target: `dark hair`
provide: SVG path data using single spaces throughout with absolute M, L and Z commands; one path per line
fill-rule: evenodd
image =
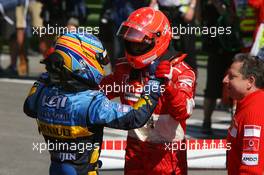
M 247 54 L 239 53 L 241 54 L 237 54 L 233 60 L 235 62 L 242 62 L 243 64 L 242 68 L 241 66 L 240 72 L 243 76 L 244 78 L 248 78 L 251 76 L 253 76 L 256 80 L 255 84 L 257 88 L 263 89 L 264 87 L 264 61 L 260 59 L 257 57 L 251 56 Z

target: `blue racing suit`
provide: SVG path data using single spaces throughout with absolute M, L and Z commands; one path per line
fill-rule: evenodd
M 133 107 L 110 101 L 102 92 L 94 90 L 69 91 L 59 85 L 47 84 L 40 81 L 35 82 L 24 104 L 24 113 L 31 117 L 36 118 L 39 131 L 44 137 L 46 144 L 51 156 L 50 175 L 88 175 L 97 174 L 100 162 L 98 161 L 100 153 L 103 136 L 103 127 L 108 127 L 127 130 L 141 127 L 147 122 L 155 108 L 160 94 L 160 88 L 155 92 L 151 92 L 153 86 L 159 86 L 159 82 L 151 79 L 148 84 L 150 92 L 146 93 L 141 98 Z

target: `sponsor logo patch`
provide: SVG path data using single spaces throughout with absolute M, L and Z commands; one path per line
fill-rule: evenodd
M 244 138 L 243 141 L 243 151 L 259 151 L 259 139 L 255 138 Z
M 76 160 L 76 154 L 74 153 L 59 153 L 59 156 L 61 161 L 70 160 Z
M 38 125 L 39 132 L 43 134 L 44 135 L 59 138 L 70 139 L 74 139 L 80 137 L 85 137 L 93 135 L 93 133 L 89 131 L 87 127 L 77 126 L 71 126 L 57 125 L 45 123 L 46 122 L 37 121 Z
M 68 98 L 63 96 L 48 96 L 44 95 L 42 101 L 42 106 L 47 106 L 51 108 L 55 108 L 57 109 L 64 108 L 66 106 L 66 102 Z
M 192 85 L 193 87 L 194 80 L 193 82 L 193 77 L 186 75 L 181 75 L 178 77 L 178 81 L 179 81 L 186 84 L 191 87 Z
M 36 81 L 30 90 L 28 96 L 30 96 L 36 93 L 38 86 L 39 88 L 39 83 L 37 82 Z
M 130 111 L 130 106 L 122 105 L 118 105 L 117 111 L 121 112 L 126 113 Z
M 192 91 L 192 88 L 194 84 L 194 82 L 192 78 L 193 77 L 183 75 L 181 76 L 179 76 L 177 81 L 176 88 L 179 88 L 183 90 L 188 92 Z
M 244 128 L 244 137 L 260 137 L 261 130 L 261 126 L 253 125 L 245 125 Z
M 258 165 L 258 154 L 249 154 L 243 153 L 242 156 L 242 163 L 245 165 L 250 165 L 248 166 L 254 165 Z

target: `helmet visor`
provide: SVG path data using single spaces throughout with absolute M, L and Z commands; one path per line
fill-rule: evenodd
M 133 42 L 143 42 L 143 40 L 147 37 L 151 38 L 152 36 L 152 34 L 150 32 L 138 30 L 134 28 L 123 25 L 121 25 L 117 33 L 117 36 L 121 36 L 122 37 L 126 40 Z
M 109 56 L 108 58 L 107 52 L 105 49 L 104 52 L 100 53 L 96 53 L 96 58 L 99 63 L 103 65 L 107 65 L 110 61 L 109 60 Z
M 146 42 L 145 40 L 142 42 L 133 42 L 126 40 L 125 41 L 125 48 L 127 53 L 131 55 L 136 56 L 142 55 L 148 52 L 152 49 L 154 48 L 155 42 L 152 40 L 147 40 L 151 42 Z

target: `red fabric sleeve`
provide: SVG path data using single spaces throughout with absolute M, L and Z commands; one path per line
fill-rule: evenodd
M 177 74 L 173 74 L 173 76 L 172 80 L 167 87 L 165 93 L 164 91 L 164 95 L 167 105 L 168 103 L 168 110 L 169 114 L 177 120 L 180 121 L 185 120 L 191 116 L 192 110 L 194 106 L 194 100 L 193 100 L 195 85 L 195 75 L 193 71 L 191 70 L 187 70 L 182 73 L 182 74 L 175 76 Z M 176 71 L 178 70 L 173 70 Z
M 103 78 L 102 82 L 100 84 L 100 89 L 103 89 L 106 95 L 109 99 L 112 99 L 116 97 L 118 97 L 123 93 L 116 91 L 119 89 L 115 86 L 120 86 L 124 85 L 125 82 L 123 81 L 126 81 L 126 77 L 128 77 L 128 75 L 131 69 L 131 67 L 124 57 L 121 59 L 117 61 L 119 62 L 116 63 L 114 72 L 107 76 Z M 113 89 L 116 88 L 116 90 Z
M 264 134 L 264 124 L 262 115 L 258 114 L 254 112 L 250 112 L 252 113 L 245 114 L 243 122 L 239 129 L 239 145 L 241 145 L 241 151 L 240 149 L 241 155 L 241 160 L 238 174 L 243 175 L 249 175 L 247 174 L 257 175 L 262 174 L 264 171 L 264 139 L 263 140 Z M 256 109 L 255 111 L 259 110 L 260 109 Z

